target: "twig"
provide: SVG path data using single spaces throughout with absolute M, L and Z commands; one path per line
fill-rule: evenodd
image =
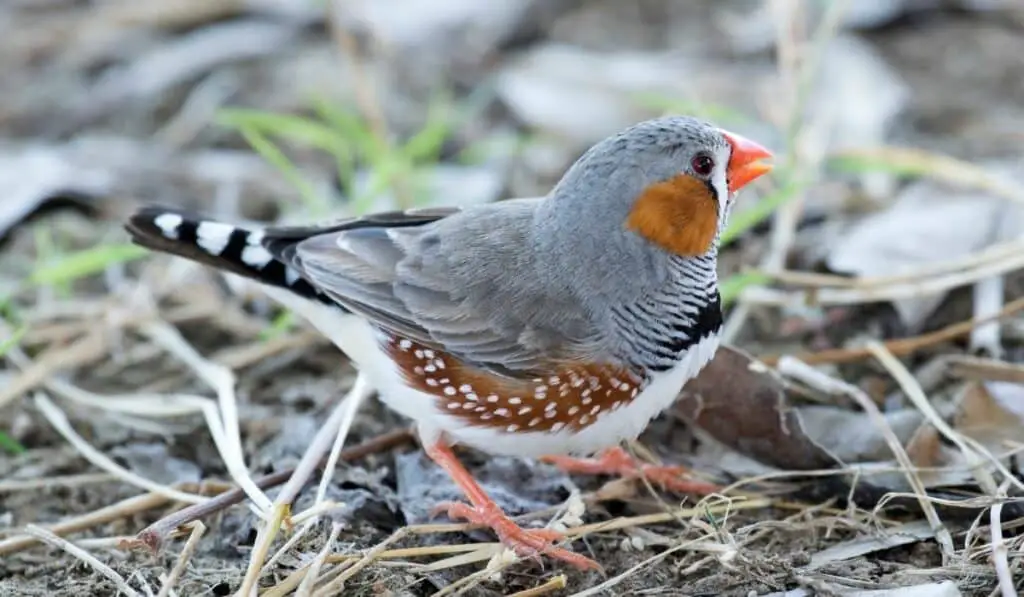
M 973 288 L 973 319 L 987 318 L 998 312 L 1004 305 L 1004 278 L 1000 275 L 978 281 Z M 994 321 L 975 327 L 971 332 L 969 342 L 969 349 L 973 352 L 983 351 L 989 355 L 997 357 L 1002 356 L 1003 352 L 1001 337 L 1001 329 L 998 323 Z
M 365 554 L 362 558 L 347 568 L 345 571 L 332 581 L 321 587 L 314 594 L 315 597 L 327 597 L 338 594 L 344 586 L 345 582 L 378 558 L 381 553 L 390 545 L 402 539 L 408 534 L 406 528 L 396 530 L 392 535 L 369 550 Z
M 175 565 L 165 580 L 157 597 L 166 597 L 177 583 L 184 571 L 188 563 L 198 547 L 201 538 L 206 530 L 206 526 L 200 521 L 196 521 L 193 526 L 190 535 L 183 548 Z
M 218 402 L 223 433 L 219 434 L 211 428 L 218 451 L 231 476 L 258 508 L 257 514 L 266 514 L 272 506 L 271 500 L 256 486 L 248 472 L 242 448 L 235 392 L 235 377 L 231 370 L 205 359 L 186 341 L 176 329 L 166 322 L 151 320 L 141 325 L 140 330 L 152 340 L 163 347 L 191 368 L 199 378 L 216 392 Z
M 178 527 L 223 510 L 242 501 L 246 495 L 241 489 L 235 488 L 220 494 L 203 503 L 190 506 L 164 517 L 137 534 L 137 541 L 154 551 L 159 550 L 165 538 Z M 365 442 L 342 451 L 338 459 L 346 461 L 357 460 L 371 454 L 387 450 L 409 442 L 413 437 L 409 429 L 404 428 L 380 435 Z M 262 489 L 274 487 L 287 481 L 294 474 L 294 469 L 287 469 L 256 479 L 256 484 Z
M 338 403 L 327 421 L 316 434 L 293 473 L 275 499 L 272 507 L 274 513 L 282 512 L 294 502 L 295 497 L 308 480 L 323 458 L 324 453 L 330 450 L 312 510 L 320 506 L 333 473 L 332 467 L 337 464 L 337 455 L 344 443 L 356 414 L 362 403 L 371 391 L 368 381 L 363 374 L 359 374 L 352 388 L 342 400 Z M 253 547 L 245 579 L 255 582 L 265 570 L 264 558 L 277 532 L 277 528 L 265 527 L 266 532 L 259 535 Z M 312 517 L 300 532 L 304 534 L 316 519 Z M 240 594 L 248 594 L 248 585 L 244 582 Z
M 132 497 L 95 511 L 60 522 L 48 527 L 49 532 L 58 535 L 65 535 L 84 530 L 116 520 L 122 519 L 162 506 L 172 500 L 162 495 L 149 493 Z M 0 541 L 0 556 L 9 555 L 30 547 L 36 543 L 35 537 L 20 535 Z
M 875 357 L 897 382 L 905 394 L 931 424 L 960 450 L 979 484 L 987 494 L 994 495 L 997 487 L 994 477 L 984 468 L 984 460 L 981 456 L 987 456 L 998 468 L 1001 466 L 996 458 L 977 444 L 969 446 L 970 439 L 952 429 L 935 409 L 914 377 L 891 352 L 875 341 L 870 341 L 867 346 Z M 1014 476 L 1008 471 L 1000 471 L 1011 480 Z
M 90 363 L 105 357 L 106 342 L 103 334 L 94 330 L 66 347 L 48 350 L 11 382 L 0 390 L 0 409 L 19 396 L 30 391 L 58 372 Z M 9 330 L 8 326 L 0 323 L 0 331 Z
M 1008 549 L 1002 535 L 1002 512 L 1003 502 L 1001 499 L 991 507 L 990 514 L 990 528 L 992 548 L 992 556 L 1002 597 L 1016 597 L 1015 585 L 1008 561 Z M 1009 487 L 1010 480 L 1006 479 L 998 488 L 997 497 L 1004 498 Z
M 331 531 L 321 551 L 306 569 L 306 574 L 296 591 L 295 597 L 311 597 L 313 588 L 319 578 L 321 568 L 334 546 L 334 544 L 343 527 L 341 524 L 336 522 L 332 524 Z
M 782 357 L 777 367 L 779 372 L 804 382 L 826 393 L 850 397 L 866 412 L 880 430 L 911 486 L 924 514 L 935 531 L 937 541 L 942 549 L 944 565 L 948 564 L 955 552 L 951 534 L 944 526 L 928 496 L 921 480 L 917 474 L 914 466 L 907 453 L 885 418 L 873 401 L 860 388 L 833 378 L 792 357 Z
M 997 360 L 959 355 L 951 355 L 945 358 L 949 374 L 966 380 L 987 381 L 1000 381 L 1020 384 L 1024 384 L 1024 365 Z
M 927 278 L 923 280 L 893 284 L 881 287 L 817 288 L 809 290 L 790 290 L 774 289 L 761 286 L 752 286 L 745 289 L 738 298 L 738 302 L 780 307 L 805 305 L 830 306 L 859 304 L 906 299 L 946 292 L 952 289 L 973 284 L 984 279 L 1009 273 L 1024 267 L 1024 253 L 1010 255 L 998 262 L 988 263 L 971 270 Z
M 192 504 L 202 503 L 210 499 L 203 496 L 182 492 L 142 477 L 122 467 L 85 441 L 72 427 L 63 411 L 41 392 L 37 392 L 35 396 L 35 403 L 38 409 L 56 430 L 89 462 L 115 476 L 121 481 L 164 496 L 170 499 Z
M 109 473 L 84 473 L 71 475 L 24 479 L 11 479 L 0 482 L 0 494 L 22 491 L 40 490 L 46 488 L 66 487 L 71 488 L 85 485 L 109 482 L 117 478 Z
M 924 281 L 941 275 L 976 269 L 977 267 L 1000 261 L 1024 251 L 1024 241 L 1016 240 L 997 244 L 967 256 L 936 263 L 922 265 L 907 273 L 879 276 L 852 277 L 833 274 L 788 270 L 766 271 L 751 269 L 750 273 L 766 276 L 777 283 L 814 288 L 832 287 L 864 289 L 882 287 L 905 283 Z
M 558 590 L 564 589 L 567 585 L 567 581 L 565 576 L 560 574 L 550 579 L 542 585 L 514 593 L 509 595 L 509 597 L 539 597 Z
M 1006 304 L 1000 312 L 991 317 L 979 320 L 972 319 L 954 324 L 937 331 L 916 336 L 886 341 L 882 343 L 895 356 L 904 356 L 928 347 L 968 335 L 976 326 L 993 321 L 1006 319 L 1024 309 L 1024 298 L 1019 298 Z M 845 363 L 861 360 L 872 356 L 871 351 L 865 348 L 852 348 L 848 349 L 835 349 L 792 355 L 792 357 L 808 364 Z M 766 355 L 758 359 L 768 365 L 774 365 L 780 361 L 780 355 Z
M 119 590 L 129 597 L 141 597 L 140 593 L 131 587 L 122 576 L 88 552 L 78 547 L 66 540 L 43 528 L 29 523 L 25 528 L 25 532 L 34 538 L 47 544 L 60 549 L 86 564 L 115 584 Z

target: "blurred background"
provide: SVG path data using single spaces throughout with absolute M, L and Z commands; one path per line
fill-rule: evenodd
M 243 285 L 232 283 L 231 299 L 202 284 L 216 277 L 129 246 L 120 224 L 142 202 L 177 206 L 238 222 L 303 222 L 400 207 L 477 203 L 544 194 L 589 145 L 642 119 L 672 112 L 697 115 L 756 140 L 776 152 L 776 170 L 740 194 L 724 243 L 720 272 L 728 313 L 726 340 L 768 360 L 782 354 L 840 354 L 866 338 L 883 339 L 926 333 L 964 320 L 1019 311 L 1024 261 L 1024 4 L 1018 0 L 328 0 L 7 0 L 0 5 L 0 306 L 0 355 L 0 478 L 81 472 L 88 469 L 24 396 L 52 376 L 66 376 L 94 392 L 167 391 L 187 382 L 187 371 L 155 349 L 88 326 L 125 325 L 141 307 L 123 298 L 142 280 L 163 312 L 205 354 L 240 371 L 246 401 L 239 414 L 252 467 L 293 463 L 350 374 L 322 344 Z M 119 461 L 167 483 L 225 473 L 208 437 L 192 426 L 155 425 L 124 413 L 100 416 L 78 405 L 68 414 L 100 449 L 118 450 Z M 968 352 L 1019 364 L 1024 358 L 1024 321 L 1018 316 L 949 337 L 955 342 L 907 359 L 918 375 L 940 354 Z M 842 367 L 827 370 L 863 389 L 884 409 L 907 409 L 906 398 L 878 368 Z M 0 493 L 0 535 L 5 509 L 21 523 L 59 518 L 85 506 L 57 498 L 41 506 L 28 495 L 7 500 Z M 375 407 L 352 431 L 360 439 L 399 425 L 392 415 Z M 132 493 L 122 486 L 88 494 L 94 507 Z M 908 440 L 920 417 L 900 437 Z
M 823 268 L 861 276 L 888 275 L 962 256 L 1020 232 L 1016 224 L 993 225 L 1007 218 L 1002 200 L 1018 204 L 1024 113 L 1024 9 L 1014 0 L 732 0 L 719 2 L 523 0 L 433 2 L 428 0 L 197 0 L 111 1 L 11 0 L 0 7 L 4 46 L 0 59 L 0 190 L 0 233 L 14 237 L 4 259 L 22 262 L 3 272 L 11 283 L 52 253 L 125 240 L 120 231 L 96 220 L 117 220 L 139 202 L 175 205 L 237 219 L 290 222 L 410 205 L 471 203 L 543 194 L 588 145 L 639 120 L 669 112 L 693 113 L 755 138 L 778 153 L 778 171 L 743 194 L 725 243 L 738 250 L 724 259 L 723 273 L 737 272 L 741 263 L 767 270 Z M 900 322 L 915 330 L 925 325 L 942 293 L 921 304 L 897 302 Z M 42 207 L 70 204 L 80 209 L 48 216 L 43 227 L 18 225 Z M 113 247 L 107 257 L 118 262 L 142 253 Z M 727 289 L 729 301 L 754 280 L 747 277 Z M 952 192 L 932 182 L 968 182 Z M 754 303 L 787 301 L 753 293 Z

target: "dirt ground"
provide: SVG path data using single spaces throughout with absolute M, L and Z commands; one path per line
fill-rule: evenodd
M 567 587 L 549 594 L 569 595 L 640 567 L 602 595 L 761 595 L 804 588 L 808 594 L 835 594 L 839 590 L 881 589 L 953 580 L 963 596 L 989 596 L 998 584 L 987 556 L 948 566 L 935 539 L 921 540 L 809 567 L 813 555 L 850 542 L 879 525 L 879 516 L 894 524 L 921 521 L 919 513 L 894 510 L 875 515 L 867 508 L 846 509 L 844 488 L 811 476 L 790 484 L 758 483 L 752 496 L 782 495 L 763 507 L 722 514 L 697 513 L 684 518 L 590 534 L 572 547 L 603 563 L 604 575 L 526 562 L 507 568 L 499 580 L 480 580 L 461 594 L 473 596 L 507 595 L 541 586 L 564 573 Z M 894 128 L 894 142 L 926 147 L 969 160 L 1018 157 L 1024 137 L 1024 25 L 1006 19 L 957 11 L 936 11 L 902 18 L 862 34 L 911 87 L 909 106 Z M 354 379 L 352 370 L 330 345 L 310 336 L 254 359 L 238 353 L 258 343 L 266 305 L 234 297 L 216 277 L 194 271 L 183 286 L 168 292 L 162 314 L 192 306 L 199 314 L 182 316 L 173 324 L 199 353 L 237 363 L 240 432 L 251 473 L 258 477 L 295 466 L 319 425 Z M 343 522 L 334 544 L 336 553 L 355 553 L 378 545 L 404 526 L 427 524 L 429 504 L 460 495 L 410 440 L 339 466 L 326 496 L 346 505 L 339 514 L 318 523 L 260 585 L 274 587 L 303 561 L 321 551 L 335 521 Z M 140 490 L 99 472 L 46 421 L 30 393 L 0 409 L 4 429 L 28 449 L 20 455 L 0 454 L 0 483 L 51 477 L 58 482 L 0 492 L 0 545 L 26 524 L 49 525 L 139 496 Z M 135 420 L 71 404 L 62 406 L 79 434 L 125 467 L 160 482 L 201 491 L 201 483 L 230 484 L 230 476 L 200 416 L 163 421 L 154 429 L 130 424 Z M 652 495 L 640 484 L 566 475 L 548 465 L 462 452 L 465 461 L 511 513 L 524 514 L 562 504 L 576 487 L 593 498 L 583 518 L 588 523 L 663 512 L 665 504 L 692 507 L 700 496 Z M 103 396 L 141 389 L 212 394 L 187 367 L 130 333 L 103 342 L 114 351 L 107 359 L 90 359 L 59 374 L 76 386 Z M 208 528 L 176 586 L 177 595 L 231 595 L 241 586 L 256 533 L 255 515 L 237 504 L 202 519 Z M 60 550 L 37 546 L 0 554 L 0 595 L 117 595 L 114 582 Z M 98 541 L 90 551 L 137 588 L 138 577 L 155 586 L 178 560 L 185 538 L 171 539 L 159 553 L 120 548 L 104 538 L 130 537 L 174 510 L 165 502 L 68 535 L 74 542 Z M 876 306 L 847 312 L 841 323 L 823 331 L 817 326 L 779 341 L 779 313 L 760 317 L 735 344 L 764 354 L 838 344 L 865 330 L 882 330 L 887 337 L 905 335 L 888 308 Z M 432 571 L 417 566 L 449 555 L 375 562 L 347 581 L 343 595 L 434 595 L 482 568 L 481 562 Z M 120 239 L 118 219 L 128 204 L 103 202 L 99 213 L 60 210 L 38 215 L 31 226 L 45 226 L 83 246 L 99 240 Z M 664 415 L 640 441 L 669 462 L 688 462 L 702 440 L 679 417 Z M 346 445 L 352 446 L 407 425 L 372 399 L 357 416 Z M 478 532 L 410 534 L 388 546 L 388 550 L 492 541 L 490 534 Z M 17 279 L 37 237 L 28 223 L 6 243 L 2 282 Z M 970 315 L 963 295 L 953 294 L 926 326 L 933 330 Z M 73 284 L 84 305 L 99 305 L 109 282 L 99 276 Z M 868 389 L 880 377 L 876 369 L 852 365 L 838 368 L 844 379 Z M 735 264 L 764 249 L 766 234 L 754 233 L 725 257 Z M 148 263 L 134 262 L 117 276 L 161 275 L 170 262 Z M 28 138 L 40 123 L 0 119 L 11 138 Z M 957 541 L 974 522 L 976 512 L 946 520 Z M 717 539 L 718 550 L 684 546 L 710 534 Z M 315 481 L 302 492 L 294 512 L 312 503 Z M 22 66 L 26 79 L 47 66 L 28 59 Z M 141 198 L 162 198 L 166 191 L 142 185 Z M 1024 356 L 1021 344 L 1009 341 L 1007 360 Z M 25 106 L 38 91 L 26 90 L 12 103 Z M 15 379 L 15 369 L 0 370 L 0 386 Z M 123 125 L 143 142 L 148 128 Z M 108 119 L 81 128 L 109 131 Z M 939 351 L 963 351 L 962 344 L 947 343 Z M 935 352 L 911 360 L 915 367 L 934 357 Z M 883 396 L 894 389 L 889 381 L 876 391 Z M 720 482 L 736 480 L 718 470 Z M 198 144 L 218 142 L 211 133 Z

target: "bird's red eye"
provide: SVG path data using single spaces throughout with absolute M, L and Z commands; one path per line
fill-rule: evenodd
M 696 173 L 701 176 L 708 176 L 711 174 L 714 167 L 714 161 L 709 155 L 701 154 L 694 157 L 691 161 L 691 166 Z

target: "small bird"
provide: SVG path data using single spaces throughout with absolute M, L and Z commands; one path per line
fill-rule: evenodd
M 551 529 L 524 529 L 509 518 L 460 463 L 450 447 L 460 443 L 491 454 L 545 458 L 571 471 L 622 474 L 639 469 L 668 484 L 682 469 L 639 465 L 618 445 L 637 437 L 654 417 L 671 405 L 684 384 L 712 358 L 718 346 L 722 317 L 716 270 L 719 240 L 737 190 L 771 170 L 769 151 L 757 143 L 690 116 L 669 116 L 643 121 L 598 142 L 579 157 L 547 196 L 464 207 L 422 208 L 365 215 L 322 226 L 246 229 L 157 207 L 142 207 L 125 224 L 135 243 L 256 280 L 274 298 L 307 319 L 347 354 L 387 406 L 414 421 L 425 452 L 460 486 L 469 502 L 438 505 L 451 517 L 485 525 L 520 556 L 548 556 L 584 569 L 600 567 L 592 560 L 553 543 L 564 537 Z

